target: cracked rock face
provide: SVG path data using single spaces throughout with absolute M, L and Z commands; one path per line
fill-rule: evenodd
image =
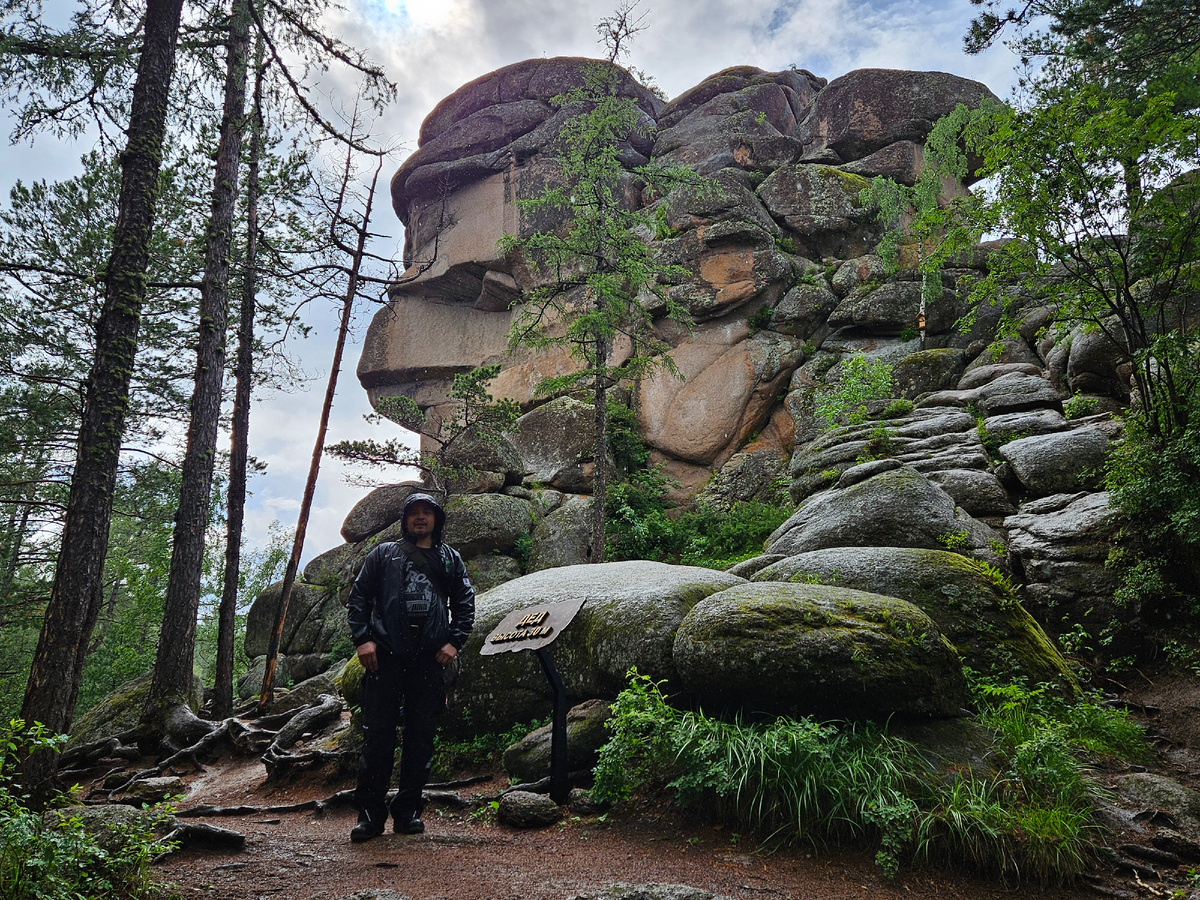
M 834 282 L 838 298 L 861 284 L 842 325 L 895 334 L 908 326 L 911 287 L 880 288 L 878 267 L 864 263 L 880 237 L 874 213 L 858 196 L 875 174 L 910 184 L 923 166 L 922 145 L 934 121 L 961 101 L 973 105 L 993 95 L 982 84 L 946 74 L 866 69 L 829 81 L 804 70 L 768 71 L 740 65 L 717 73 L 666 104 L 623 71 L 620 92 L 636 102 L 644 128 L 619 150 L 630 173 L 618 202 L 656 214 L 663 227 L 642 237 L 685 274 L 668 288 L 673 299 L 686 305 L 699 327 L 690 333 L 664 324 L 662 335 L 686 380 L 650 378 L 639 389 L 639 421 L 643 436 L 689 495 L 756 437 L 779 455 L 790 452 L 794 438 L 782 395 L 805 355 L 802 344 L 824 337 L 828 315 L 839 304 L 827 281 L 842 260 L 857 260 L 855 269 Z M 392 177 L 393 209 L 406 225 L 405 278 L 391 289 L 389 305 L 376 316 L 367 336 L 357 374 L 373 400 L 402 393 L 436 415 L 444 410 L 452 377 L 479 364 L 502 362 L 492 392 L 534 408 L 537 383 L 576 365 L 562 353 L 508 352 L 510 309 L 535 282 L 527 265 L 498 251 L 500 237 L 557 227 L 562 222 L 518 209 L 517 202 L 560 182 L 556 146 L 563 123 L 583 108 L 554 99 L 583 85 L 587 67 L 598 63 L 578 58 L 533 59 L 508 66 L 465 85 L 435 106 L 421 129 L 419 147 Z M 645 196 L 633 168 L 651 160 L 691 167 L 703 181 L 662 198 Z M 931 325 L 946 330 L 956 311 L 931 311 Z

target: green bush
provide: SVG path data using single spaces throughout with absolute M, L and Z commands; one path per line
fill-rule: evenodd
M 773 506 L 753 501 L 734 503 L 729 510 L 706 506 L 671 517 L 665 508 L 662 497 L 665 480 L 655 471 L 635 472 L 628 481 L 609 487 L 606 499 L 606 560 L 644 559 L 722 569 L 762 553 L 764 540 L 791 515 L 788 506 Z
M 836 385 L 827 388 L 819 397 L 816 404 L 816 413 L 830 428 L 843 420 L 852 425 L 861 424 L 866 418 L 868 402 L 889 397 L 892 387 L 892 367 L 882 360 L 869 358 L 862 353 L 852 353 L 842 361 L 842 373 Z
M 0 896 L 8 900 L 144 900 L 169 896 L 164 887 L 156 883 L 149 868 L 154 855 L 170 848 L 157 842 L 151 823 L 136 827 L 110 825 L 104 841 L 86 831 L 80 818 L 64 816 L 46 821 L 41 814 L 31 809 L 13 781 L 17 760 L 28 752 L 59 749 L 66 737 L 47 735 L 39 724 L 27 729 L 21 720 L 15 719 L 0 727 Z
M 1152 622 L 1175 619 L 1181 614 L 1194 618 L 1198 612 L 1197 596 L 1200 592 L 1200 492 L 1195 489 L 1200 480 L 1200 427 L 1194 426 L 1175 436 L 1156 438 L 1149 434 L 1140 418 L 1131 415 L 1125 422 L 1124 439 L 1107 460 L 1106 482 L 1111 504 L 1120 511 L 1122 522 L 1109 563 L 1123 578 L 1115 599 Z
M 506 731 L 481 733 L 462 740 L 449 739 L 439 732 L 435 739 L 435 748 L 431 772 L 440 778 L 449 778 L 458 772 L 476 770 L 498 765 L 503 752 L 510 746 L 523 738 L 532 731 L 546 724 L 551 720 L 547 718 L 526 723 L 517 723 Z
M 667 788 L 684 807 L 707 811 L 740 830 L 752 830 L 777 843 L 863 837 L 878 842 L 877 864 L 890 878 L 905 858 L 944 859 L 1008 877 L 1032 878 L 1043 883 L 1068 882 L 1084 871 L 1093 855 L 1092 787 L 1084 768 L 1089 753 L 1139 757 L 1145 752 L 1138 729 L 1121 714 L 1087 700 L 1070 704 L 1041 689 L 1029 690 L 1019 685 L 976 685 L 980 719 L 995 737 L 987 756 L 1003 762 L 991 773 L 933 770 L 915 746 L 871 724 L 822 723 L 784 718 L 762 723 L 729 722 L 670 707 L 657 684 L 631 670 L 630 684 L 614 702 L 610 741 L 601 750 L 593 793 L 598 799 L 621 800 L 644 788 Z
M 1063 409 L 1064 415 L 1068 420 L 1082 418 L 1092 414 L 1099 404 L 1096 397 L 1082 395 L 1078 390 L 1074 395 L 1063 403 Z

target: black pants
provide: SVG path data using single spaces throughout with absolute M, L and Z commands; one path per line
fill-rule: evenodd
M 422 790 L 429 776 L 438 715 L 445 709 L 445 690 L 442 666 L 429 654 L 404 662 L 382 648 L 377 648 L 378 670 L 365 676 L 362 694 L 362 723 L 364 742 L 354 799 L 360 811 L 360 821 L 366 820 L 383 825 L 387 816 L 386 795 L 394 763 L 397 727 L 404 722 L 398 793 L 390 806 L 395 820 L 404 823 L 423 810 Z

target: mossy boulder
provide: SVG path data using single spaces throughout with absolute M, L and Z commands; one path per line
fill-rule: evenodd
M 851 484 L 811 496 L 768 539 L 766 551 L 787 556 L 834 547 L 870 547 L 891 546 L 942 549 L 948 544 L 989 562 L 1003 564 L 993 548 L 1000 544 L 1000 535 L 959 508 L 948 494 L 914 469 L 904 465 Z
M 507 729 L 511 724 L 547 714 L 552 697 L 552 690 L 534 653 L 510 652 L 482 657 L 478 654 L 486 637 L 509 612 L 537 605 L 579 599 L 587 601 L 575 618 L 549 649 L 570 699 L 612 698 L 626 686 L 629 668 L 678 687 L 678 680 L 672 659 L 674 635 L 685 615 L 704 597 L 745 581 L 739 577 L 708 569 L 639 560 L 546 569 L 505 583 L 478 597 L 475 628 L 462 654 L 462 672 L 453 689 L 447 731 L 458 732 Z
M 965 354 L 960 350 L 952 348 L 921 350 L 903 357 L 893 368 L 893 383 L 902 397 L 912 399 L 926 392 L 952 389 L 956 386 L 965 366 Z
M 890 547 L 857 547 L 820 550 L 787 557 L 754 573 L 754 582 L 816 582 L 900 598 L 918 607 L 935 622 L 943 635 L 954 645 L 965 664 L 978 673 L 1006 677 L 1025 675 L 1031 683 L 1050 682 L 1073 687 L 1077 685 L 1064 659 L 1038 623 L 1018 602 L 1010 585 L 995 571 L 969 558 L 942 550 Z
M 118 734 L 134 728 L 138 725 L 149 691 L 153 673 L 147 673 L 118 687 L 93 707 L 74 721 L 65 750 Z M 192 688 L 188 701 L 193 711 L 199 710 L 203 701 L 203 685 L 199 677 L 193 677 Z
M 829 166 L 813 164 L 780 165 L 759 187 L 757 193 L 774 219 L 786 226 L 815 258 L 834 256 L 845 258 L 862 255 L 873 249 L 877 242 L 875 210 L 862 202 L 861 193 L 870 186 L 867 179 Z
M 419 481 L 409 481 L 401 483 L 381 486 L 373 490 L 354 506 L 343 522 L 341 533 L 344 539 L 351 544 L 361 541 L 380 531 L 400 518 L 404 502 L 412 492 L 425 489 Z M 305 571 L 306 577 L 308 573 L 307 567 Z
M 764 582 L 740 585 L 715 594 L 696 604 L 681 624 L 674 641 L 674 659 L 683 685 L 708 710 L 846 719 L 886 719 L 892 716 L 957 717 L 967 698 L 966 683 L 957 654 L 932 619 L 911 603 L 891 597 L 825 585 Z
M 280 643 L 280 652 L 289 655 L 325 652 L 339 633 L 348 633 L 344 611 L 338 599 L 338 593 L 334 586 L 318 587 L 298 582 L 293 586 Z M 252 659 L 266 654 L 278 612 L 282 591 L 282 581 L 268 587 L 255 598 L 247 615 L 244 648 L 246 655 Z
M 590 770 L 597 762 L 600 749 L 609 737 L 605 724 L 612 716 L 609 701 L 593 699 L 572 708 L 568 712 L 566 726 L 568 771 Z M 534 781 L 550 775 L 552 739 L 552 726 L 548 724 L 536 729 L 506 749 L 503 756 L 504 768 L 512 778 L 521 781 Z
M 511 550 L 520 536 L 531 531 L 538 518 L 530 501 L 503 494 L 475 494 L 455 497 L 447 503 L 445 540 L 466 558 L 493 551 L 504 553 Z

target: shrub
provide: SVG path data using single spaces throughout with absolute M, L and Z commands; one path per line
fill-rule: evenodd
M 830 428 L 844 418 L 851 425 L 861 424 L 866 418 L 868 402 L 889 397 L 892 385 L 892 367 L 882 360 L 868 358 L 863 353 L 853 353 L 842 361 L 842 374 L 836 385 L 826 389 L 816 402 L 816 413 Z
M 1064 415 L 1068 420 L 1082 418 L 1092 414 L 1098 406 L 1097 398 L 1076 392 L 1072 397 L 1063 403 Z
M 748 558 L 761 554 L 764 540 L 791 515 L 789 505 L 769 505 L 754 501 L 736 502 L 727 510 L 706 506 L 671 517 L 663 504 L 662 491 L 665 481 L 656 471 L 634 473 L 627 482 L 609 487 L 606 500 L 606 558 L 611 560 L 644 559 L 722 569 Z
M 27 729 L 22 721 L 16 718 L 0 728 L 0 895 L 7 900 L 148 900 L 169 895 L 153 878 L 149 866 L 154 855 L 170 847 L 157 842 L 151 821 L 142 826 L 111 826 L 104 842 L 86 832 L 79 817 L 64 816 L 47 820 L 28 806 L 25 798 L 16 788 L 13 777 L 18 757 L 37 750 L 56 750 L 60 748 L 66 736 L 48 736 L 39 724 Z
M 549 721 L 548 717 L 540 720 L 536 719 L 528 723 L 517 723 L 504 732 L 485 732 L 460 740 L 449 739 L 439 732 L 435 739 L 435 749 L 431 771 L 447 778 L 457 772 L 495 766 L 506 749 Z
M 1122 523 L 1117 536 L 1117 545 L 1108 562 L 1123 578 L 1115 599 L 1154 622 L 1185 614 L 1195 617 L 1200 583 L 1200 494 L 1194 486 L 1200 481 L 1200 428 L 1194 426 L 1179 434 L 1157 438 L 1150 435 L 1139 417 L 1126 419 L 1124 439 L 1107 460 L 1106 486 L 1111 496 L 1110 503 L 1120 511 Z
M 975 685 L 981 721 L 994 735 L 993 747 L 983 754 L 1003 761 L 993 774 L 933 771 L 915 746 L 871 724 L 822 723 L 781 717 L 768 722 L 724 721 L 669 706 L 658 684 L 633 670 L 628 687 L 617 698 L 608 727 L 613 736 L 601 750 L 593 793 L 601 800 L 621 800 L 644 788 L 665 788 L 685 807 L 707 811 L 740 830 L 753 830 L 776 842 L 864 837 L 878 842 L 876 861 L 885 875 L 893 876 L 904 858 L 941 858 L 999 874 L 1048 883 L 1070 881 L 1083 871 L 1093 855 L 1092 786 L 1085 774 L 1086 755 L 1098 753 L 1139 757 L 1145 753 L 1139 730 L 1121 714 L 1089 700 L 1069 703 L 1041 689 L 1029 690 L 1020 685 Z

